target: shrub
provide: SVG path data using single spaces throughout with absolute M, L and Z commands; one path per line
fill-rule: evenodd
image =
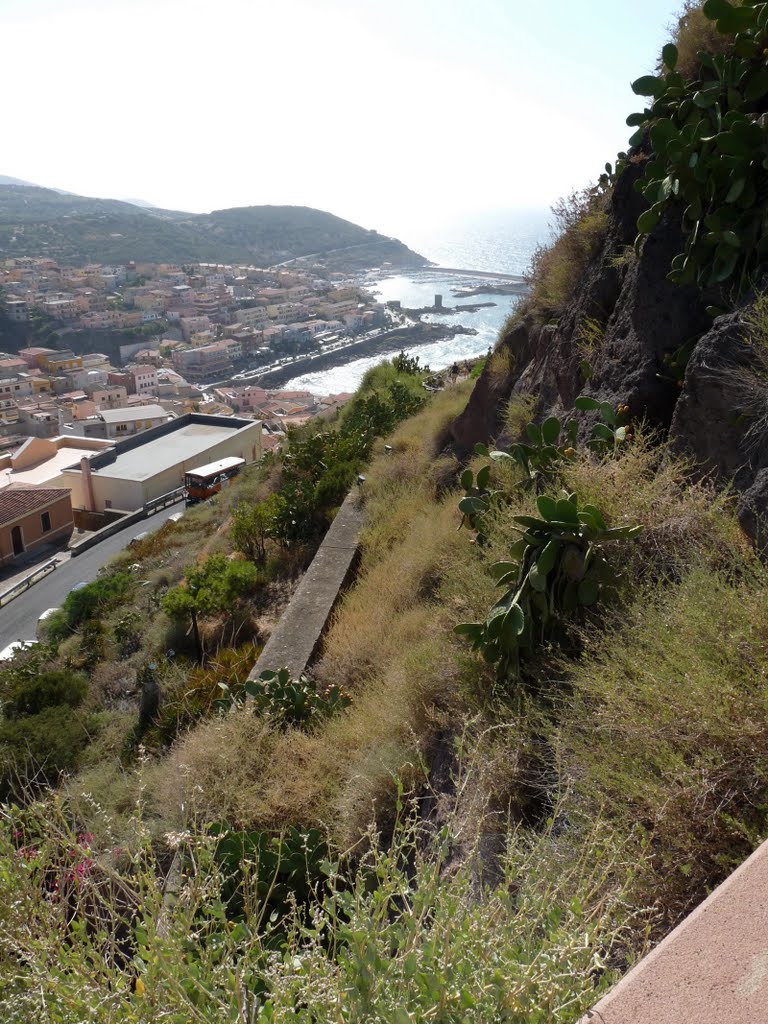
M 52 670 L 42 672 L 38 675 L 2 682 L 2 714 L 9 719 L 16 719 L 24 716 L 37 714 L 45 708 L 63 705 L 73 708 L 78 706 L 87 694 L 87 681 L 84 676 L 65 670 Z
M 75 768 L 81 753 L 89 741 L 93 722 L 90 716 L 77 712 L 86 695 L 87 683 L 84 677 L 66 670 L 52 670 L 34 674 L 4 672 L 1 681 L 3 701 L 0 722 L 0 798 L 6 798 L 17 791 L 21 791 L 34 780 L 35 786 L 56 781 L 60 772 Z
M 190 621 L 194 635 L 198 660 L 202 660 L 202 648 L 199 633 L 198 616 L 226 615 L 234 630 L 235 617 L 245 598 L 252 594 L 263 582 L 263 577 L 254 565 L 245 562 L 231 561 L 222 555 L 211 555 L 205 562 L 188 570 L 183 584 L 168 591 L 162 600 L 162 608 L 171 618 Z
M 124 571 L 108 572 L 93 581 L 70 592 L 59 611 L 50 618 L 48 624 L 48 636 L 54 642 L 62 640 L 80 625 L 95 616 L 97 612 L 104 612 L 116 607 L 123 602 L 135 583 L 131 573 Z
M 236 550 L 240 551 L 258 566 L 263 566 L 266 560 L 266 543 L 269 538 L 274 538 L 277 533 L 277 525 L 285 511 L 285 499 L 278 494 L 274 493 L 262 501 L 255 504 L 240 503 L 234 508 L 230 530 L 230 537 Z

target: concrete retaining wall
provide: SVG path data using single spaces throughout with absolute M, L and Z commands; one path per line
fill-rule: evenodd
M 117 520 L 78 542 L 70 545 L 71 557 L 75 557 L 131 525 L 145 518 L 147 514 L 143 508 L 135 512 L 125 513 Z
M 347 496 L 291 601 L 262 652 L 250 675 L 255 680 L 262 671 L 287 667 L 294 678 L 304 672 L 319 648 L 321 639 L 343 586 L 347 583 L 354 571 L 363 516 L 358 492 L 354 491 Z
M 768 841 L 764 843 L 582 1019 L 581 1024 L 762 1024 L 768 1020 Z

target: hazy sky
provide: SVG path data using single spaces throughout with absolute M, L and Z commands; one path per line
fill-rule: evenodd
M 409 223 L 434 223 L 444 216 L 494 208 L 545 207 L 569 190 L 592 181 L 631 134 L 623 120 L 641 102 L 631 95 L 629 80 L 651 70 L 681 0 L 421 0 L 207 0 L 0 0 L 4 92 L 2 173 L 88 195 L 146 199 L 160 206 L 196 211 L 241 205 L 280 203 L 314 206 L 407 239 Z

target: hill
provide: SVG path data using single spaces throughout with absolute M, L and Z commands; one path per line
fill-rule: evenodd
M 372 371 L 337 421 L 291 434 L 287 451 L 241 475 L 224 493 L 126 551 L 93 582 L 69 595 L 39 648 L 0 671 L 0 787 L 19 798 L 0 818 L 0 977 L 0 1019 L 22 1023 L 44 1008 L 58 1022 L 247 1019 L 272 1024 L 380 1021 L 533 1024 L 621 1019 L 589 1007 L 645 951 L 681 920 L 766 837 L 768 798 L 768 298 L 755 286 L 768 272 L 768 77 L 764 64 L 768 6 L 689 3 L 656 74 L 636 80 L 635 93 L 651 96 L 628 149 L 597 185 L 555 207 L 563 232 L 535 258 L 531 293 L 505 326 L 495 350 L 464 380 L 428 375 L 404 354 Z M 307 564 L 334 509 L 354 479 L 365 519 L 357 572 L 341 597 L 308 678 L 275 671 L 245 680 L 294 578 Z M 742 1000 L 724 1019 L 764 1020 L 764 988 L 739 947 L 717 943 L 724 968 L 710 987 Z M 652 1018 L 681 1024 L 701 1020 L 700 958 L 692 956 L 673 986 L 642 996 L 688 1006 Z M 734 964 L 750 984 L 722 985 Z M 47 777 L 59 792 L 31 799 Z M 192 629 L 204 637 L 203 657 L 192 647 Z M 308 575 L 326 572 L 322 555 Z
M 136 259 L 153 262 L 248 262 L 262 267 L 312 255 L 332 253 L 334 265 L 340 258 L 353 266 L 381 265 L 385 260 L 398 266 L 422 266 L 428 261 L 399 242 L 328 213 L 305 207 L 279 206 L 259 206 L 220 210 L 200 215 L 154 208 L 141 208 L 128 202 L 71 195 L 33 186 L 0 183 L 0 257 L 47 255 L 66 265 L 90 262 L 121 263 Z

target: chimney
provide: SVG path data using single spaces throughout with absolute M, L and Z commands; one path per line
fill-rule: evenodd
M 80 466 L 83 480 L 85 508 L 89 511 L 96 511 L 90 463 L 89 457 L 83 456 L 80 461 Z

